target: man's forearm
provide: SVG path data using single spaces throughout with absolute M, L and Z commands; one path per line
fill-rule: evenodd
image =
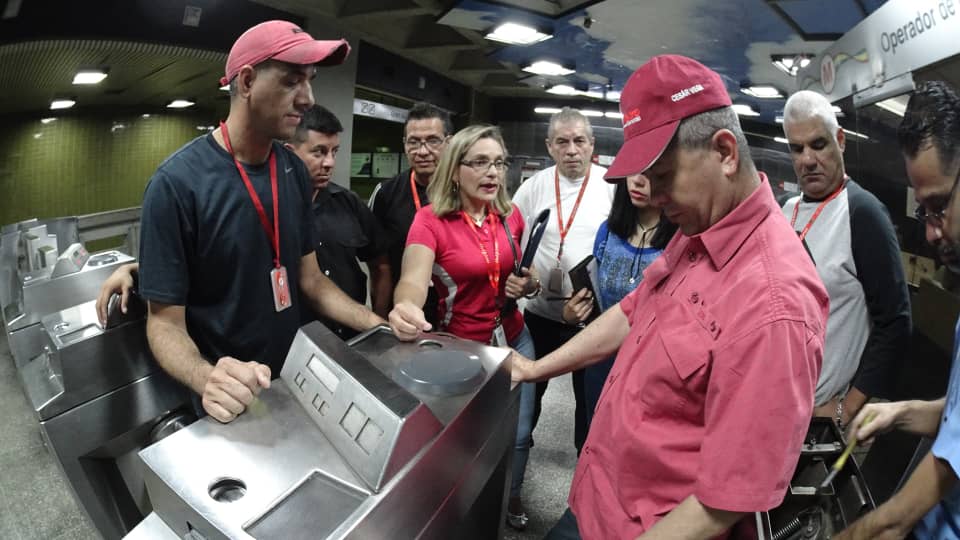
M 732 512 L 710 508 L 703 505 L 695 496 L 691 495 L 638 538 L 644 540 L 682 540 L 686 539 L 697 540 L 714 537 L 720 535 L 745 515 L 744 513 Z
M 200 353 L 195 343 L 185 329 L 166 321 L 158 320 L 152 316 L 147 319 L 147 335 L 150 349 L 158 363 L 166 372 L 198 394 L 202 394 L 209 374 L 214 368 Z
M 932 453 L 928 453 L 913 472 L 904 487 L 889 500 L 834 537 L 835 540 L 902 539 L 912 530 L 916 523 L 948 493 L 956 484 L 957 477 L 949 464 L 936 458 Z
M 386 318 L 392 306 L 393 286 L 391 272 L 391 268 L 388 263 L 383 263 L 376 260 L 369 264 L 371 287 L 371 302 L 373 311 L 379 316 Z
M 358 303 L 351 298 L 338 287 L 328 278 L 321 274 L 317 274 L 317 279 L 307 296 L 315 312 L 320 315 L 358 331 L 363 331 L 385 322 L 382 318 L 378 316 L 365 306 Z
M 618 349 L 629 331 L 629 323 L 618 304 L 607 311 L 558 349 L 534 363 L 534 380 L 541 381 L 591 365 L 610 356 Z
M 940 423 L 945 403 L 945 398 L 933 401 L 924 401 L 916 400 L 904 402 L 904 406 L 906 409 L 897 423 L 897 427 L 902 430 L 915 434 L 927 437 L 935 437 L 939 430 Z

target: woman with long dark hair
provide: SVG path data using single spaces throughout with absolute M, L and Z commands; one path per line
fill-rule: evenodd
M 677 226 L 667 221 L 660 210 L 651 203 L 650 181 L 644 176 L 638 173 L 617 184 L 609 219 L 599 227 L 595 241 L 593 254 L 597 262 L 596 286 L 600 308 L 604 311 L 616 304 L 639 285 L 644 269 L 656 259 L 676 232 Z M 603 387 L 614 360 L 612 356 L 606 360 L 590 366 L 585 371 L 584 390 L 587 407 L 588 427 Z M 586 321 L 593 310 L 593 298 L 585 287 L 577 292 L 564 306 L 563 317 L 566 322 L 573 324 Z

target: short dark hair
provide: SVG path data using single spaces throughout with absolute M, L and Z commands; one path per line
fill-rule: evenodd
M 338 119 L 331 111 L 320 105 L 315 104 L 308 109 L 304 114 L 300 123 L 297 127 L 291 142 L 295 144 L 302 144 L 307 138 L 308 131 L 315 131 L 328 136 L 341 133 L 343 129 L 342 125 Z
M 951 86 L 941 81 L 930 81 L 919 84 L 910 99 L 897 133 L 898 142 L 902 152 L 908 159 L 914 159 L 920 151 L 931 147 L 935 148 L 941 164 L 941 173 L 947 175 L 953 173 L 960 158 L 960 98 Z
M 445 136 L 453 135 L 454 128 L 451 116 L 448 112 L 432 104 L 425 102 L 417 102 L 410 110 L 404 125 L 404 130 L 410 122 L 416 120 L 428 120 L 434 118 L 440 119 L 443 126 Z
M 612 205 L 608 220 L 608 230 L 627 241 L 634 233 L 639 222 L 640 214 L 637 209 L 632 203 L 629 196 L 626 180 L 618 180 Z M 661 211 L 659 225 L 650 242 L 651 246 L 660 250 L 664 249 L 676 231 L 678 227 L 666 219 Z

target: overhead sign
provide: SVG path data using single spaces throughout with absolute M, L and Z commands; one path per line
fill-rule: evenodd
M 828 48 L 816 59 L 797 73 L 798 89 L 808 89 L 823 93 L 833 102 L 868 89 L 878 90 L 890 81 L 918 69 L 960 53 L 960 0 L 889 0 Z
M 408 110 L 371 101 L 359 99 L 354 99 L 353 114 L 395 122 L 402 123 L 406 122 Z

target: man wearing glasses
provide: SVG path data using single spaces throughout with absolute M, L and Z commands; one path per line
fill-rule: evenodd
M 597 230 L 610 214 L 615 187 L 601 180 L 608 170 L 591 162 L 595 141 L 590 123 L 579 111 L 566 107 L 550 118 L 545 148 L 556 164 L 540 171 L 523 183 L 512 198 L 525 217 L 528 231 L 537 215 L 545 208 L 552 210 L 533 263 L 543 283 L 543 294 L 527 303 L 524 314 L 527 325 L 533 337 L 538 358 L 550 353 L 565 343 L 579 331 L 580 327 L 563 322 L 563 302 L 574 294 L 567 272 L 592 253 Z M 583 388 L 584 370 L 575 370 L 572 375 L 576 403 L 574 441 L 578 456 L 587 433 L 586 402 Z M 537 396 L 533 425 L 535 429 L 540 412 L 542 396 L 547 387 L 547 381 L 537 383 Z
M 910 302 L 896 235 L 887 210 L 879 200 L 846 175 L 843 156 L 845 136 L 830 102 L 820 93 L 804 90 L 793 94 L 784 107 L 783 128 L 802 195 L 791 198 L 783 206 L 784 214 L 809 251 L 830 297 L 830 306 L 823 362 L 816 389 L 814 416 L 833 418 L 842 427 L 850 422 L 870 397 L 889 398 L 910 338 L 911 328 Z
M 387 236 L 387 264 L 371 265 L 371 280 L 378 283 L 383 273 L 390 273 L 390 286 L 371 291 L 372 311 L 386 318 L 393 306 L 393 290 L 400 279 L 402 258 L 408 231 L 418 209 L 429 204 L 427 189 L 441 155 L 453 131 L 452 119 L 447 112 L 431 104 L 422 102 L 414 105 L 409 112 L 404 129 L 403 145 L 410 167 L 393 178 L 378 184 L 371 195 L 368 204 Z M 424 309 L 429 322 L 435 324 L 437 301 L 436 292 L 430 287 Z
M 834 538 L 839 539 L 903 538 L 912 533 L 917 540 L 960 538 L 960 489 L 957 485 L 957 471 L 960 466 L 960 371 L 957 343 L 960 333 L 959 325 L 954 347 L 954 357 L 946 397 L 935 401 L 909 401 L 867 405 L 851 423 L 852 435 L 867 441 L 877 434 L 896 428 L 935 439 L 931 450 L 918 465 L 900 491 L 885 503 Z M 955 192 L 960 161 L 960 99 L 952 88 L 941 81 L 920 84 L 910 100 L 898 132 L 899 143 L 905 158 L 907 173 L 914 188 L 919 207 L 915 216 L 925 224 L 927 241 L 935 247 L 943 263 L 953 272 L 960 272 L 957 250 L 960 245 L 960 213 Z M 863 426 L 866 415 L 873 415 L 872 421 Z

